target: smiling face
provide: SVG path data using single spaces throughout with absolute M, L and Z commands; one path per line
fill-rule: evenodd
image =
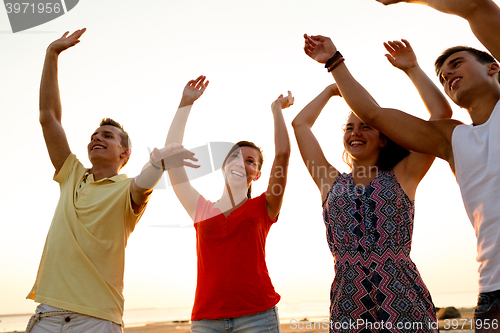
M 495 75 L 499 69 L 497 63 L 481 63 L 473 53 L 466 51 L 460 51 L 452 54 L 445 59 L 438 73 L 439 79 L 444 88 L 445 93 L 458 105 L 462 107 L 468 108 L 474 96 L 479 96 L 480 90 L 486 88 L 492 84 L 497 84 L 497 79 Z
M 363 123 L 355 114 L 351 113 L 344 128 L 344 147 L 349 156 L 354 160 L 362 161 L 371 159 L 377 161 L 380 154 L 380 149 L 386 145 L 386 139 L 382 137 L 379 131 Z
M 90 161 L 94 165 L 97 163 L 105 163 L 118 164 L 121 168 L 130 154 L 130 148 L 126 148 L 122 146 L 121 130 L 111 125 L 102 125 L 92 134 L 91 139 L 88 145 L 88 153 Z
M 262 164 L 259 151 L 256 148 L 244 146 L 243 147 L 237 148 L 230 153 L 226 159 L 223 166 L 223 170 L 226 176 L 226 181 L 232 186 L 236 186 L 248 188 L 253 180 L 257 180 L 261 176 L 260 168 Z

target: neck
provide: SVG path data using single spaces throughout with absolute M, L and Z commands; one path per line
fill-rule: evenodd
M 233 208 L 237 206 L 245 200 L 247 199 L 247 196 L 248 188 L 240 187 L 232 187 L 228 184 L 226 182 L 223 193 L 220 199 L 219 198 L 219 203 L 224 206 L 231 206 L 231 208 Z
M 498 93 L 493 94 L 493 93 L 486 96 L 482 96 L 481 99 L 477 98 L 467 107 L 466 108 L 469 114 L 474 125 L 479 125 L 483 124 L 488 121 L 489 117 L 490 117 L 493 110 L 497 103 L 500 99 L 500 91 L 496 92 Z
M 119 170 L 119 169 L 113 166 L 99 166 L 93 165 L 91 169 L 89 171 L 93 176 L 95 181 L 97 181 L 106 178 L 110 178 L 117 175 Z
M 372 161 L 366 162 L 353 161 L 353 166 L 351 171 L 353 179 L 354 179 L 355 183 L 361 185 L 365 186 L 369 184 L 376 176 L 380 170 L 377 166 L 376 160 Z

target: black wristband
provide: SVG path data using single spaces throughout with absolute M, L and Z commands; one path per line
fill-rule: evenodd
M 329 68 L 335 61 L 337 58 L 342 57 L 341 53 L 339 51 L 335 51 L 337 52 L 329 59 L 327 61 L 325 64 L 325 68 Z

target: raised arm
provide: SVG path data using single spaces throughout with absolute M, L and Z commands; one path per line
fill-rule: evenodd
M 151 154 L 150 159 L 144 166 L 140 174 L 133 179 L 130 186 L 130 191 L 134 208 L 137 214 L 141 210 L 147 202 L 154 188 L 161 178 L 165 170 L 173 168 L 178 168 L 184 166 L 198 168 L 199 166 L 193 164 L 188 160 L 197 161 L 193 153 L 185 149 L 181 144 L 171 143 L 160 149 L 155 148 Z
M 193 103 L 203 94 L 209 83 L 205 76 L 199 76 L 197 79 L 189 81 L 185 87 L 183 93 L 179 107 L 170 126 L 165 146 L 173 143 L 182 144 L 186 125 Z M 181 203 L 192 219 L 194 220 L 197 202 L 199 198 L 200 194 L 191 184 L 184 168 L 174 168 L 167 171 L 175 193 Z
M 304 108 L 294 119 L 292 123 L 299 148 L 302 158 L 310 174 L 321 193 L 322 201 L 325 200 L 329 190 L 336 178 L 338 172 L 326 159 L 320 145 L 312 131 L 312 127 L 326 104 L 332 96 L 341 96 L 340 92 L 336 84 L 332 84 L 324 89 L 320 94 L 307 105 Z
M 451 147 L 451 135 L 454 127 L 461 122 L 450 120 L 425 121 L 395 109 L 386 109 L 379 106 L 371 96 L 353 77 L 343 61 L 339 61 L 337 56 L 337 61 L 330 70 L 345 100 L 355 114 L 367 124 L 376 128 L 397 143 L 408 149 L 440 157 L 448 161 L 453 170 L 453 158 Z M 337 49 L 329 38 L 321 36 L 305 36 L 305 51 L 308 56 L 321 63 L 325 63 L 336 54 Z
M 84 33 L 86 29 L 81 29 L 68 36 L 69 32 L 64 33 L 62 37 L 56 40 L 49 45 L 47 49 L 41 78 L 39 107 L 40 109 L 39 119 L 50 158 L 57 174 L 63 165 L 66 159 L 71 152 L 69 146 L 62 124 L 62 109 L 59 90 L 58 79 L 58 57 L 61 52 L 75 45 L 80 42 L 79 38 Z
M 500 60 L 500 35 L 494 32 L 500 31 L 500 9 L 494 1 L 490 0 L 376 0 L 386 5 L 402 2 L 423 4 L 442 12 L 459 16 L 467 20 L 473 33 L 478 39 L 490 52 L 497 60 Z
M 390 63 L 395 67 L 403 71 L 410 79 L 418 91 L 430 115 L 430 120 L 445 119 L 449 119 L 452 115 L 452 110 L 450 105 L 446 98 L 439 89 L 425 73 L 418 64 L 417 58 L 410 44 L 407 40 L 403 39 L 400 41 L 389 41 L 383 45 L 389 53 L 386 56 Z M 408 196 L 413 199 L 418 185 L 431 166 L 434 160 L 434 156 L 416 152 L 412 152 L 393 169 Z
M 288 96 L 284 97 L 282 94 L 271 105 L 274 121 L 275 157 L 273 163 L 268 187 L 266 193 L 266 197 L 268 213 L 271 219 L 275 219 L 278 215 L 280 211 L 282 203 L 287 180 L 287 173 L 290 154 L 290 142 L 285 122 L 283 117 L 282 110 L 283 109 L 293 105 L 294 99 L 288 90 Z
M 425 73 L 418 64 L 417 58 L 410 44 L 407 40 L 403 39 L 400 41 L 390 41 L 384 44 L 384 46 L 389 53 L 386 56 L 390 63 L 395 67 L 403 71 L 410 79 L 416 88 L 426 107 L 430 114 L 430 120 L 443 119 L 447 119 L 452 117 L 452 109 L 447 99 L 439 89 Z

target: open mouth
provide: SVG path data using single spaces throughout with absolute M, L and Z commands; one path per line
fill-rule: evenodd
M 365 142 L 361 141 L 352 141 L 351 143 L 350 141 L 350 146 L 359 146 L 365 144 Z
M 98 149 L 107 149 L 102 145 L 96 145 L 92 147 L 91 150 L 92 151 Z
M 450 89 L 452 90 L 454 89 L 456 85 L 461 79 L 462 78 L 458 77 L 453 79 L 452 79 L 449 84 Z
M 231 174 L 241 178 L 247 177 L 246 176 L 245 174 L 238 171 L 232 170 L 230 172 Z

